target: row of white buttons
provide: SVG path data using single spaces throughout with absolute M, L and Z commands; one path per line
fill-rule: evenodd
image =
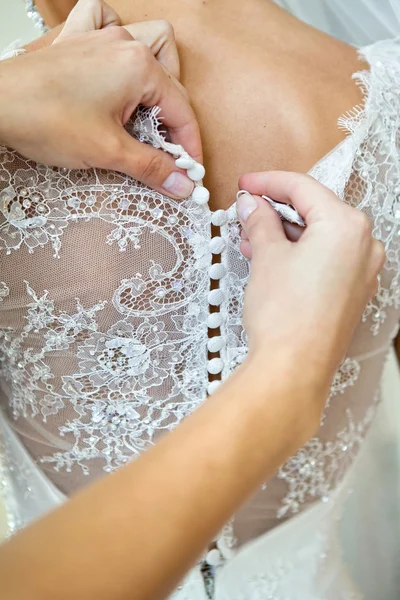
M 178 167 L 186 170 L 188 175 L 196 184 L 191 197 L 194 202 L 200 206 L 207 204 L 211 193 L 203 186 L 201 181 L 205 174 L 205 170 L 203 166 L 195 161 L 189 155 L 185 154 L 179 157 L 175 162 Z M 226 270 L 223 264 L 216 263 L 210 266 L 209 271 L 210 278 L 217 281 L 221 280 L 226 274 Z M 219 352 L 223 349 L 224 343 L 222 336 L 216 336 L 209 339 L 207 346 L 209 353 L 215 353 Z M 223 560 L 221 553 L 216 547 L 207 553 L 206 562 L 212 566 L 217 566 L 221 564 Z M 210 239 L 210 249 L 212 254 L 221 254 L 225 248 L 226 244 L 222 238 L 218 236 Z M 223 368 L 223 361 L 221 357 L 209 359 L 207 369 L 210 374 L 218 374 L 222 372 Z M 208 299 L 210 305 L 215 306 L 219 306 L 224 301 L 224 295 L 221 289 L 215 289 L 209 292 Z M 216 329 L 221 327 L 222 323 L 222 316 L 220 312 L 213 312 L 208 317 L 207 324 L 209 329 Z M 225 210 L 217 210 L 212 214 L 211 221 L 212 224 L 219 227 L 226 223 L 227 217 Z M 207 390 L 210 395 L 216 390 L 222 381 L 216 380 L 208 384 Z
M 222 263 L 215 263 L 210 267 L 209 272 L 210 278 L 219 281 L 226 275 L 226 269 Z M 224 294 L 221 289 L 215 289 L 209 292 L 208 301 L 211 306 L 220 306 L 224 300 Z M 219 209 L 212 214 L 211 222 L 215 227 L 220 227 L 227 222 L 227 214 L 225 210 Z M 210 245 L 212 254 L 221 254 L 226 246 L 225 242 L 222 238 L 217 236 L 211 240 Z M 220 312 L 210 313 L 208 320 L 208 328 L 213 329 L 220 328 L 223 321 L 222 316 Z M 210 352 L 216 352 L 221 351 L 224 345 L 223 338 L 219 336 L 210 339 L 208 343 L 208 348 Z M 208 370 L 212 374 L 221 372 L 223 368 L 223 362 L 221 358 L 216 358 L 209 361 Z M 208 393 L 211 395 L 220 385 L 221 381 L 217 380 L 212 382 L 208 385 Z M 210 551 L 216 554 L 218 550 Z
M 209 267 L 209 274 L 210 278 L 216 281 L 220 281 L 226 274 L 226 267 L 221 263 L 215 263 Z M 222 254 L 226 246 L 225 242 L 222 237 L 216 236 L 210 240 L 210 247 L 211 253 L 215 255 Z M 209 304 L 212 306 L 220 306 L 224 300 L 224 292 L 219 288 L 210 291 L 208 297 Z M 221 357 L 213 358 L 208 361 L 208 373 L 215 375 L 221 373 L 224 365 Z M 224 346 L 224 339 L 220 336 L 212 337 L 208 342 L 208 349 L 210 353 L 220 352 Z M 211 330 L 222 326 L 222 316 L 220 312 L 216 312 L 209 315 L 208 320 L 208 326 Z M 212 224 L 219 227 L 226 222 L 226 215 L 224 210 L 219 210 L 212 214 L 211 220 Z M 209 383 L 207 392 L 211 395 L 221 384 L 220 379 Z M 219 554 L 219 550 L 212 550 L 207 557 L 214 557 L 206 561 L 210 564 L 215 566 L 219 562 L 214 555 Z
M 177 167 L 187 170 L 187 174 L 196 184 L 191 197 L 194 202 L 200 206 L 208 203 L 210 195 L 208 190 L 202 184 L 202 180 L 205 174 L 205 170 L 203 166 L 195 161 L 186 152 L 175 160 Z M 226 275 L 226 269 L 221 263 L 217 263 L 210 266 L 209 271 L 210 278 L 217 281 L 221 280 Z M 224 299 L 224 295 L 221 289 L 216 289 L 209 292 L 208 301 L 211 306 L 220 306 Z M 221 237 L 217 236 L 210 240 L 210 249 L 212 254 L 221 254 L 225 248 L 225 242 Z M 221 336 L 212 337 L 208 342 L 208 351 L 212 353 L 220 352 L 224 346 L 224 342 Z M 208 361 L 208 372 L 211 374 L 218 374 L 222 372 L 223 368 L 223 360 L 220 358 L 213 358 Z M 226 212 L 223 210 L 217 210 L 211 217 L 212 224 L 218 227 L 226 223 Z M 208 319 L 208 327 L 212 329 L 219 328 L 222 324 L 222 317 L 220 313 L 211 313 Z M 213 393 L 221 383 L 220 381 L 214 381 L 209 383 L 207 390 L 209 394 Z

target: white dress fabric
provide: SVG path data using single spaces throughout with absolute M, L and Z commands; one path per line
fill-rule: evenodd
M 273 0 L 279 5 L 303 21 L 325 32 L 346 42 L 361 46 L 380 40 L 397 36 L 400 32 L 400 3 L 396 0 Z
M 199 406 L 218 385 L 209 374 L 226 379 L 246 356 L 247 344 L 241 320 L 243 295 L 250 267 L 239 251 L 239 229 L 235 208 L 211 212 L 197 186 L 191 198 L 176 202 L 121 174 L 99 170 L 85 171 L 51 168 L 28 161 L 9 149 L 0 147 L 0 356 L 2 473 L 1 482 L 11 530 L 24 526 L 100 475 L 118 468 L 135 457 Z M 350 135 L 311 170 L 311 174 L 372 219 L 374 236 L 384 242 L 388 256 L 377 294 L 367 308 L 344 361 L 334 379 L 319 432 L 262 487 L 226 527 L 216 542 L 219 559 L 213 554 L 213 576 L 204 577 L 199 564 L 173 596 L 177 600 L 267 600 L 338 600 L 362 597 L 345 570 L 338 538 L 338 527 L 354 461 L 375 415 L 384 360 L 398 327 L 400 312 L 400 173 L 399 153 L 400 97 L 400 42 L 395 40 L 375 44 L 361 51 L 371 70 L 356 75 L 365 92 L 365 104 L 339 120 Z M 158 132 L 157 111 L 140 110 L 132 127 L 133 135 L 185 159 L 182 148 L 166 143 Z M 220 231 L 212 236 L 211 224 Z

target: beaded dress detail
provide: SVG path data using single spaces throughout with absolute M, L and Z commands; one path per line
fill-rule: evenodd
M 178 203 L 120 173 L 97 170 L 69 170 L 41 166 L 4 147 L 0 149 L 0 378 L 4 422 L 27 451 L 32 463 L 65 497 L 97 477 L 131 461 L 205 401 L 246 357 L 247 345 L 241 319 L 244 289 L 249 275 L 249 262 L 239 253 L 239 228 L 235 207 L 211 212 L 208 205 L 209 194 L 202 184 L 205 169 L 190 158 L 181 147 L 166 142 L 159 132 L 158 111 L 140 109 L 129 127 L 135 138 L 170 152 L 196 183 L 192 196 Z M 400 175 L 398 150 L 400 117 L 400 45 L 397 40 L 366 47 L 361 53 L 372 69 L 355 76 L 365 90 L 365 105 L 339 121 L 350 135 L 309 173 L 334 191 L 344 201 L 365 212 L 372 221 L 374 236 L 385 244 L 387 259 L 376 297 L 369 304 L 346 357 L 334 379 L 319 433 L 285 464 L 238 513 L 217 541 L 222 560 L 229 558 L 234 550 L 319 501 L 327 503 L 346 473 L 364 440 L 379 399 L 379 383 L 386 355 L 398 327 L 400 308 Z M 3 454 L 2 483 L 9 510 L 11 527 L 23 526 L 25 519 L 18 514 L 18 497 L 35 497 L 35 489 L 26 484 L 30 474 L 20 470 L 5 433 L 2 437 Z

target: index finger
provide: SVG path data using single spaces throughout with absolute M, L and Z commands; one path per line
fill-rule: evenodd
M 79 0 L 75 6 L 71 11 L 59 36 L 55 39 L 54 43 L 58 43 L 64 41 L 66 37 L 83 33 L 94 31 L 113 26 L 118 26 L 121 24 L 119 16 L 104 0 Z
M 181 145 L 190 156 L 198 162 L 202 162 L 202 146 L 199 126 L 194 111 L 189 102 L 172 76 L 167 73 L 158 62 L 154 59 L 155 64 L 154 67 L 157 71 L 157 76 L 155 80 L 155 85 L 151 99 L 143 104 L 147 106 L 159 106 L 161 110 L 161 115 L 163 122 L 167 127 L 173 143 Z
M 268 171 L 243 175 L 239 181 L 239 187 L 246 189 L 252 194 L 267 195 L 276 201 L 291 204 L 297 209 L 299 213 L 308 224 L 326 217 L 329 214 L 341 207 L 345 206 L 337 196 L 330 190 L 318 182 L 309 175 L 283 171 Z
M 178 51 L 176 46 L 173 27 L 167 21 L 161 20 L 156 20 L 152 21 L 143 21 L 123 26 L 134 39 L 143 43 L 150 48 L 153 54 L 164 68 L 176 78 L 179 79 L 180 73 L 180 67 Z

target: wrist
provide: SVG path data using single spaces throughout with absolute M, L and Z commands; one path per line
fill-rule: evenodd
M 12 132 L 16 133 L 14 114 L 17 109 L 18 103 L 18 97 L 15 97 L 15 89 L 18 88 L 18 84 L 13 75 L 13 70 L 12 63 L 17 59 L 12 59 L 4 62 L 0 61 L 0 87 L 1 91 L 0 98 L 0 145 L 13 147 L 13 139 Z
M 322 408 L 327 397 L 322 388 L 314 381 L 314 377 L 304 376 L 296 361 L 286 353 L 280 356 L 264 352 L 262 353 L 250 353 L 246 359 L 195 416 L 197 420 L 202 415 L 208 431 L 211 422 L 218 432 L 218 444 L 224 438 L 224 446 L 247 464 L 246 476 L 249 484 L 254 487 L 267 480 L 283 464 L 316 434 L 320 424 Z M 223 426 L 221 435 L 221 422 Z
M 47 95 L 45 87 L 47 78 L 43 78 L 46 66 L 32 62 L 30 55 L 25 53 L 20 56 L 0 63 L 0 145 L 15 149 L 23 155 L 32 158 L 27 150 L 32 148 L 37 150 L 40 146 L 40 135 L 44 134 L 46 122 L 50 117 L 46 104 Z
M 298 351 L 288 347 L 279 352 L 262 349 L 250 352 L 242 366 L 244 371 L 240 375 L 247 384 L 247 388 L 251 387 L 256 403 L 258 398 L 262 403 L 269 402 L 281 403 L 281 409 L 291 414 L 293 418 L 291 422 L 293 426 L 292 435 L 298 436 L 299 442 L 303 443 L 315 434 L 319 427 L 322 413 L 328 397 L 332 375 L 321 368 L 320 364 L 308 362 L 304 359 L 304 352 Z

